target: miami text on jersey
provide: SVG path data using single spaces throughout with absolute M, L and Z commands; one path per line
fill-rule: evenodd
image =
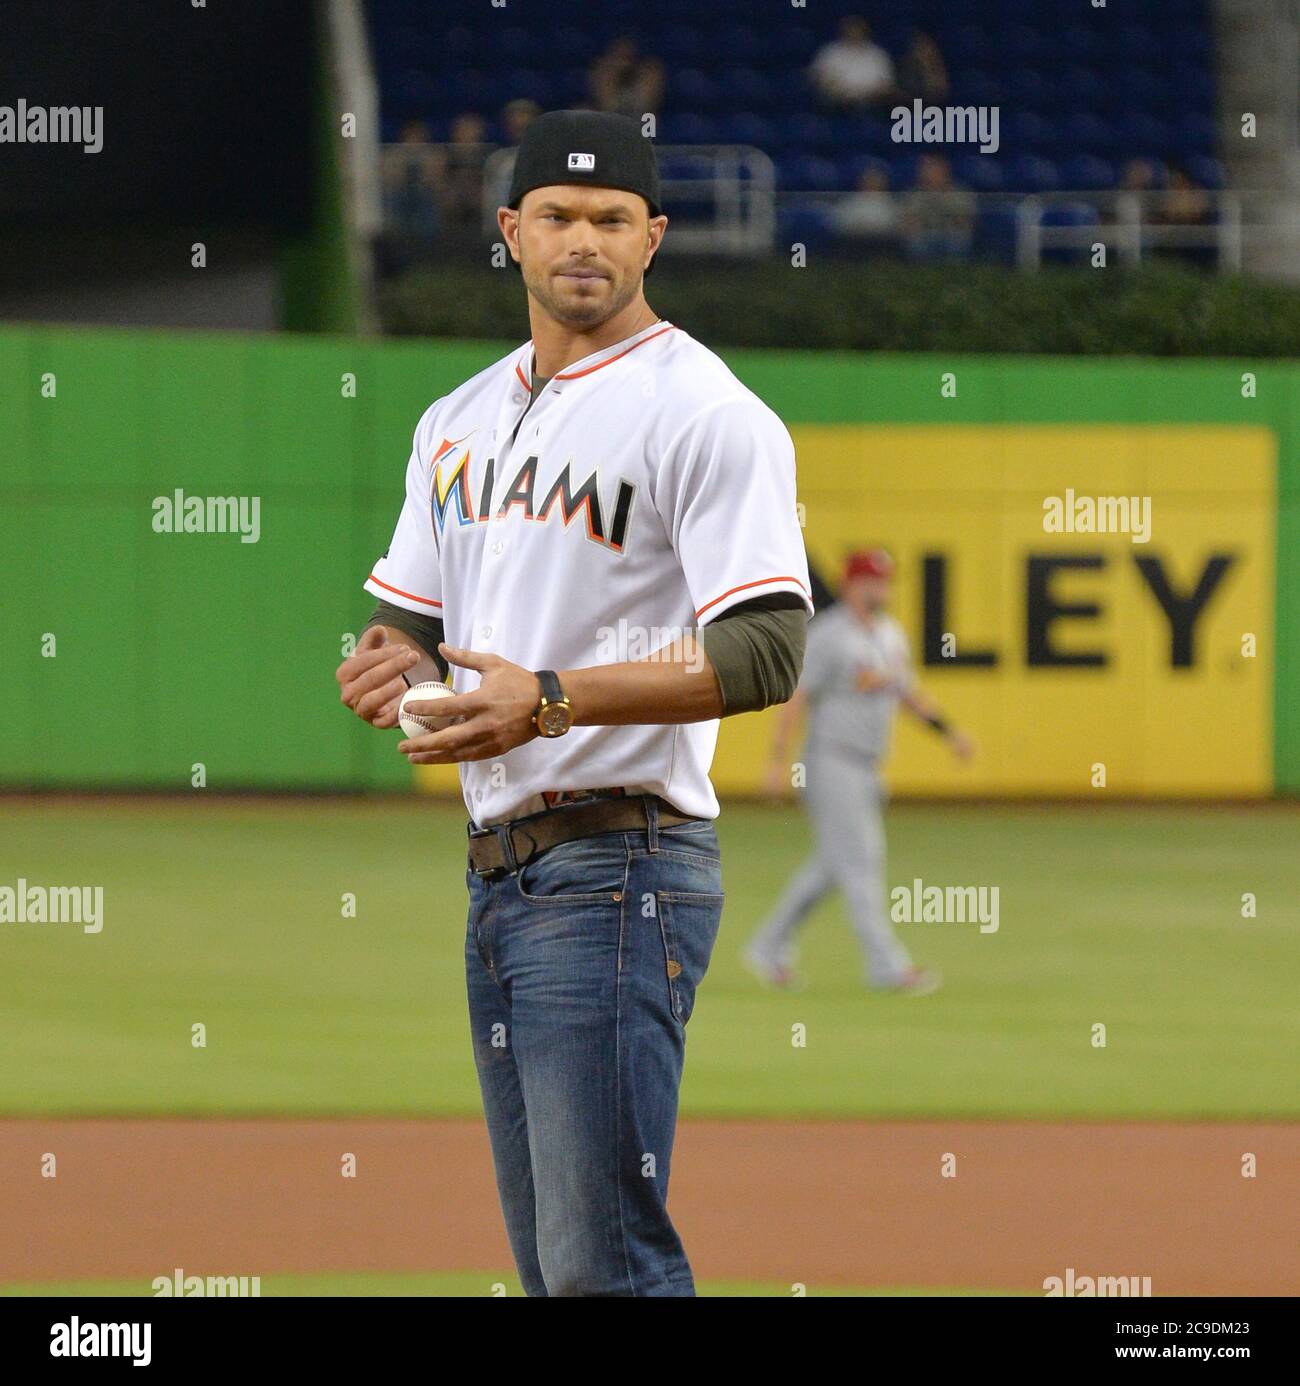
M 556 512 L 565 528 L 580 514 L 584 518 L 587 539 L 622 553 L 637 487 L 620 477 L 610 506 L 602 503 L 599 467 L 575 490 L 571 474 L 572 458 L 566 461 L 537 504 L 537 474 L 541 456 L 531 453 L 520 466 L 494 512 L 492 502 L 495 474 L 495 458 L 486 459 L 475 507 L 471 490 L 471 449 L 461 446 L 466 440 L 443 440 L 431 460 L 430 502 L 432 521 L 440 536 L 450 513 L 459 526 L 505 518 L 518 508 L 525 520 L 547 523 Z

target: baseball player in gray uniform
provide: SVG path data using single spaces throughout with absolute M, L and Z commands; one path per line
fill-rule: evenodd
M 936 970 L 916 967 L 893 931 L 885 909 L 885 843 L 882 815 L 885 798 L 879 767 L 888 750 L 896 707 L 899 703 L 944 736 L 957 756 L 967 758 L 974 750 L 968 738 L 948 725 L 916 686 L 907 638 L 898 622 L 886 612 L 895 565 L 883 549 L 852 554 L 846 563 L 840 602 L 810 622 L 803 674 L 797 694 L 781 709 L 768 776 L 768 792 L 783 796 L 790 784 L 789 746 L 798 717 L 806 711 L 808 725 L 803 759 L 804 799 L 814 830 L 816 848 L 794 876 L 775 909 L 752 938 L 743 955 L 747 965 L 764 983 L 785 988 L 798 984 L 793 969 L 796 934 L 813 907 L 835 887 L 844 894 L 872 988 L 914 994 L 934 991 L 940 980 Z

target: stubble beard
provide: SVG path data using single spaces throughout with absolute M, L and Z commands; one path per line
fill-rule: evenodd
M 619 280 L 610 280 L 611 290 L 608 299 L 584 298 L 576 294 L 562 296 L 556 289 L 550 272 L 537 273 L 522 256 L 520 262 L 523 279 L 528 292 L 555 321 L 571 327 L 597 327 L 617 315 L 633 301 L 641 286 L 641 278 L 632 276 Z

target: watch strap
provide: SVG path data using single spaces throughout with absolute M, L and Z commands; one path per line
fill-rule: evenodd
M 552 670 L 540 670 L 535 672 L 541 688 L 542 698 L 545 703 L 553 703 L 566 700 L 556 672 Z

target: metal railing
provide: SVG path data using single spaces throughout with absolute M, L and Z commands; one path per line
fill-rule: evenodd
M 881 231 L 854 232 L 851 211 L 862 193 L 777 191 L 773 161 L 756 147 L 732 146 L 658 146 L 664 202 L 671 226 L 665 249 L 670 255 L 759 255 L 773 253 L 794 209 L 821 213 L 824 243 L 865 254 L 884 249 L 909 255 L 919 222 L 924 233 L 927 207 L 962 205 L 972 233 L 965 243 L 955 234 L 949 259 L 994 258 L 1031 270 L 1067 251 L 1085 253 L 1098 241 L 1123 264 L 1137 265 L 1154 253 L 1200 252 L 1222 272 L 1242 268 L 1243 219 L 1251 232 L 1278 220 L 1277 195 L 1260 192 L 1204 192 L 1205 204 L 1198 221 L 1169 221 L 1175 193 L 1084 190 L 1038 193 L 905 190 L 864 196 L 884 198 L 895 226 Z M 390 144 L 380 150 L 390 229 L 421 245 L 452 229 L 476 241 L 498 242 L 497 208 L 506 201 L 515 151 L 487 145 Z M 1076 224 L 1054 222 L 1053 212 L 1075 208 Z
M 1097 243 L 1115 249 L 1120 264 L 1138 265 L 1152 250 L 1173 249 L 1203 250 L 1214 254 L 1220 272 L 1239 272 L 1242 265 L 1242 201 L 1235 193 L 1206 193 L 1210 212 L 1205 222 L 1169 223 L 1162 215 L 1172 201 L 1167 193 L 1129 191 L 1109 194 L 1087 193 L 1030 194 L 1023 197 L 1017 205 L 1016 264 L 1023 269 L 1038 269 L 1046 249 L 1088 250 Z M 1093 214 L 1094 219 L 1076 224 L 1043 224 L 1049 209 L 1081 208 Z

